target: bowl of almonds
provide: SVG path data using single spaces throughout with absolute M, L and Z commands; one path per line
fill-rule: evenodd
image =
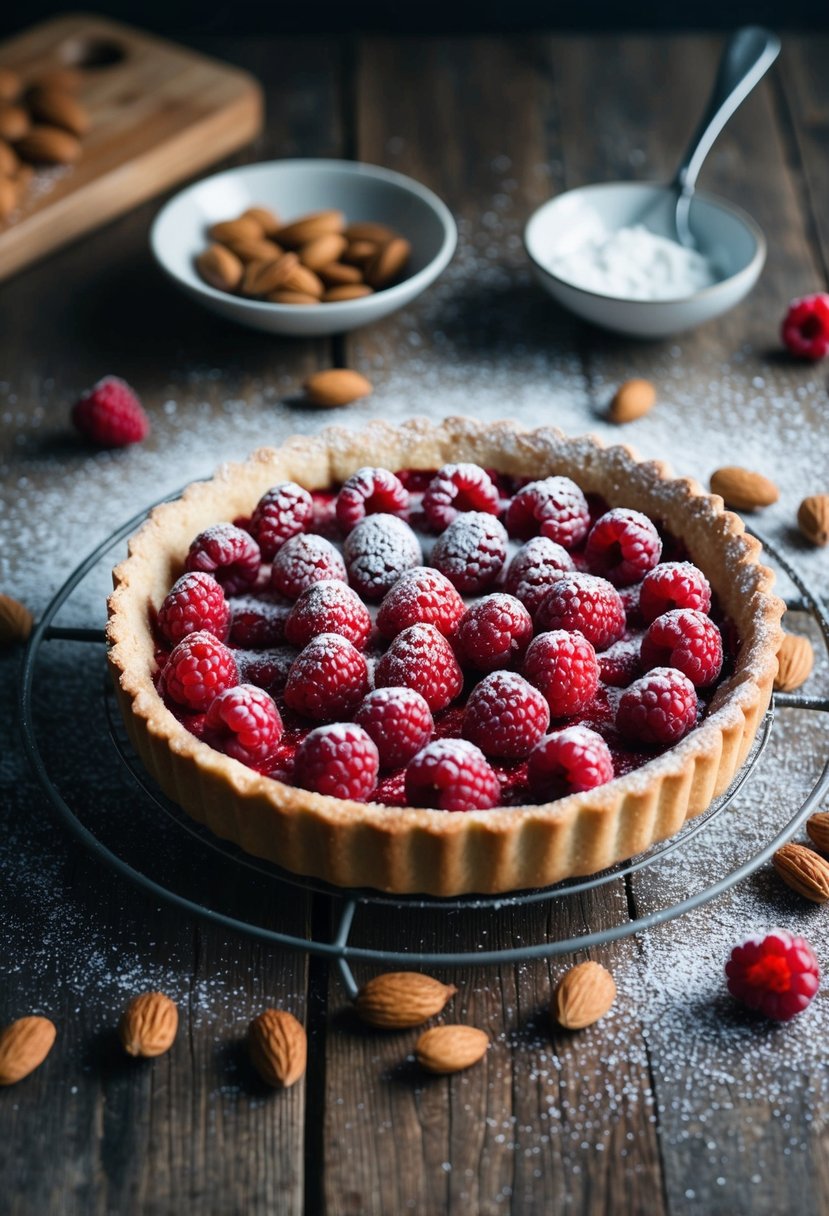
M 188 295 L 223 317 L 254 328 L 285 335 L 314 336 L 343 332 L 374 322 L 411 302 L 439 276 L 453 255 L 458 234 L 450 211 L 434 193 L 410 178 L 376 166 L 337 160 L 297 159 L 243 166 L 213 176 L 186 188 L 165 205 L 152 226 L 151 247 L 160 266 Z

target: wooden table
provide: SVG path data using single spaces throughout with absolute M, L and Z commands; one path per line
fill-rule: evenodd
M 3 811 L 0 1021 L 42 1010 L 59 1026 L 57 1046 L 41 1071 L 1 1096 L 4 1210 L 15 1213 L 555 1213 L 829 1213 L 827 1040 L 829 1000 L 824 993 L 799 1023 L 777 1029 L 741 1016 L 723 994 L 721 967 L 733 940 L 775 921 L 808 934 L 828 966 L 825 911 L 803 905 L 765 869 L 729 895 L 678 921 L 595 953 L 616 975 L 621 997 L 611 1016 L 581 1035 L 550 1035 L 545 1012 L 552 984 L 570 959 L 448 973 L 460 989 L 452 1015 L 486 1028 L 494 1044 L 482 1066 L 450 1080 L 425 1081 L 408 1062 L 416 1034 L 362 1033 L 348 1016 L 346 993 L 328 964 L 217 930 L 144 897 L 82 851 L 57 826 L 25 763 L 15 731 L 16 654 L 3 657 Z M 146 237 L 153 203 L 6 284 L 0 297 L 3 526 L 0 559 L 3 588 L 40 610 L 84 553 L 139 507 L 229 457 L 332 420 L 288 402 L 299 380 L 313 368 L 344 362 L 369 374 L 376 395 L 335 419 L 353 427 L 368 418 L 465 412 L 619 436 L 603 418 L 612 387 L 631 374 L 655 380 L 661 405 L 620 437 L 704 479 L 717 464 L 740 461 L 776 477 L 784 493 L 761 524 L 815 582 L 829 588 L 826 554 L 807 551 L 791 524 L 800 496 L 827 488 L 827 368 L 795 365 L 780 354 L 776 328 L 789 297 L 825 287 L 829 265 L 829 41 L 788 37 L 779 66 L 735 118 L 709 160 L 703 183 L 749 209 L 769 236 L 769 264 L 752 298 L 720 322 L 662 345 L 634 344 L 586 329 L 563 315 L 531 284 L 519 242 L 523 219 L 553 192 L 596 179 L 666 177 L 703 104 L 719 45 L 711 38 L 533 38 L 514 39 L 239 42 L 209 47 L 259 74 L 268 92 L 267 133 L 248 156 L 355 156 L 410 173 L 438 191 L 458 216 L 462 243 L 452 270 L 418 305 L 381 326 L 332 342 L 283 342 L 222 324 L 178 297 L 150 264 Z M 463 949 L 536 941 L 623 921 L 678 899 L 705 875 L 704 853 L 566 905 L 500 913 L 364 915 L 354 931 L 362 942 L 398 949 L 420 941 Z M 768 839 L 823 762 L 828 732 L 814 715 L 785 711 L 756 783 L 711 837 L 718 856 L 743 857 Z M 79 677 L 89 649 L 55 653 L 53 681 L 61 728 L 50 749 L 80 793 L 119 814 L 121 791 L 99 775 L 103 740 L 88 720 Z M 152 415 L 153 435 L 140 449 L 93 456 L 69 433 L 67 408 L 80 389 L 111 370 L 134 383 Z M 267 1094 L 253 1076 L 239 1044 L 249 1017 L 271 1003 L 294 1010 L 310 1031 L 308 1077 L 283 1095 Z M 112 1032 L 128 996 L 158 985 L 179 1000 L 183 1023 L 173 1052 L 149 1066 L 125 1064 Z M 292 932 L 326 931 L 329 901 L 298 892 L 275 918 Z M 104 604 L 93 596 L 84 624 L 99 624 Z M 826 694 L 825 660 L 812 685 Z

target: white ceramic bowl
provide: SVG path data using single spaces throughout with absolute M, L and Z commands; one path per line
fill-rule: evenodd
M 622 182 L 592 185 L 562 193 L 535 211 L 525 227 L 524 244 L 540 283 L 560 304 L 584 319 L 609 330 L 636 337 L 657 338 L 679 333 L 719 316 L 735 306 L 755 285 L 764 264 L 767 246 L 762 231 L 744 211 L 707 193 L 697 190 L 691 204 L 689 223 L 701 252 L 711 260 L 722 277 L 717 282 L 681 299 L 646 301 L 607 296 L 578 287 L 548 270 L 553 258 L 572 251 L 601 227 L 611 231 L 640 222 L 646 216 L 646 226 L 660 235 L 676 237 L 671 222 L 675 195 L 668 186 Z
M 458 237 L 455 222 L 447 207 L 433 192 L 408 177 L 376 166 L 339 160 L 295 159 L 242 166 L 214 175 L 183 190 L 165 205 L 154 222 L 150 236 L 151 249 L 160 266 L 189 296 L 219 315 L 253 328 L 284 335 L 317 336 L 343 332 L 374 322 L 411 302 L 440 275 L 453 255 Z M 406 279 L 397 284 L 360 299 L 327 304 L 292 306 L 248 299 L 213 289 L 198 276 L 193 260 L 207 245 L 207 228 L 217 221 L 235 217 L 247 207 L 259 204 L 271 207 L 287 221 L 309 212 L 334 208 L 343 210 L 349 221 L 375 221 L 389 226 L 409 240 L 413 249 Z

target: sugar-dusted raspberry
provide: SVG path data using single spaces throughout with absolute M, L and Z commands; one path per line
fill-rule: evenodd
M 318 635 L 324 633 L 336 633 L 346 638 L 360 650 L 364 648 L 370 633 L 372 624 L 368 609 L 356 593 L 342 581 L 333 580 L 315 583 L 304 590 L 292 607 L 285 625 L 285 637 L 291 644 L 302 647 Z
M 751 936 L 734 948 L 725 967 L 729 993 L 750 1009 L 755 1010 L 774 1020 L 787 1021 L 805 1010 L 817 993 L 820 985 L 820 971 L 818 961 L 810 945 L 803 937 L 793 935 L 783 929 L 776 929 L 763 936 Z
M 636 637 L 618 641 L 597 656 L 598 660 L 600 677 L 604 683 L 613 687 L 626 687 L 641 674 L 640 643 Z
M 619 588 L 641 580 L 660 560 L 662 543 L 656 528 L 649 518 L 641 512 L 625 508 L 615 508 L 601 516 L 589 533 L 585 552 L 590 571 L 606 578 Z
M 610 582 L 600 577 L 580 572 L 563 575 L 555 582 L 541 603 L 536 614 L 536 625 L 539 630 L 564 629 L 570 631 L 579 630 L 597 650 L 604 650 L 623 636 L 626 626 L 626 615 L 620 595 Z
M 313 639 L 300 653 L 292 664 L 284 692 L 285 703 L 292 709 L 305 716 L 321 721 L 331 721 L 351 716 L 368 691 L 369 681 L 367 662 L 363 654 L 346 639 L 335 633 L 324 633 Z
M 564 547 L 544 536 L 536 536 L 526 542 L 513 557 L 506 574 L 505 590 L 521 601 L 533 617 L 546 593 L 561 574 L 572 571 L 574 567 L 572 558 Z
M 525 485 L 510 502 L 506 517 L 506 526 L 511 536 L 525 540 L 537 535 L 544 536 L 569 550 L 578 545 L 587 534 L 590 524 L 590 515 L 587 500 L 578 486 L 566 476 L 553 476 Z
M 275 695 L 283 690 L 293 663 L 297 656 L 297 650 L 293 647 L 283 645 L 259 650 L 237 649 L 234 653 L 241 682 L 255 685 Z
M 457 812 L 491 808 L 498 805 L 500 798 L 500 786 L 497 776 L 478 747 L 465 740 L 444 738 L 432 741 L 414 757 L 406 769 L 405 780 L 406 797 L 410 805 Z
M 362 801 L 369 798 L 376 786 L 379 766 L 378 750 L 372 739 L 361 726 L 351 723 L 336 723 L 315 728 L 301 742 L 296 754 L 293 780 L 301 788 L 332 797 Z
M 159 632 L 168 642 L 175 644 L 188 634 L 198 631 L 206 631 L 222 641 L 227 639 L 231 613 L 222 588 L 211 574 L 199 572 L 189 572 L 180 577 L 165 598 L 158 612 L 157 621 Z
M 261 556 L 258 544 L 248 532 L 229 523 L 218 523 L 201 532 L 191 543 L 185 562 L 185 569 L 189 571 L 201 570 L 214 574 L 229 595 L 248 589 L 256 582 L 261 564 Z
M 450 644 L 434 626 L 427 624 L 417 624 L 406 629 L 396 637 L 378 663 L 375 672 L 376 687 L 411 687 L 423 696 L 433 713 L 440 711 L 459 695 L 463 685 L 463 677 Z
M 423 510 L 430 525 L 437 531 L 441 531 L 454 521 L 460 513 L 471 511 L 498 514 L 500 503 L 498 491 L 488 473 L 480 466 L 470 463 L 445 464 L 435 475 L 424 492 L 422 503 Z
M 457 628 L 456 641 L 462 660 L 479 670 L 488 671 L 520 664 L 533 635 L 533 624 L 529 613 L 516 597 L 502 593 L 495 593 L 487 596 L 471 606 L 460 620 Z
M 294 482 L 288 481 L 277 485 L 268 490 L 259 501 L 250 520 L 250 530 L 259 544 L 263 559 L 270 562 L 288 539 L 296 535 L 305 532 L 312 524 L 314 509 L 311 494 Z
M 479 747 L 487 756 L 508 759 L 516 759 L 526 757 L 550 725 L 550 711 L 544 695 L 516 672 L 496 671 L 487 676 L 476 685 L 470 694 L 465 710 L 462 728 L 463 736 Z
M 674 667 L 660 667 L 652 670 L 631 685 L 622 695 L 616 712 L 616 726 L 621 735 L 634 744 L 647 745 L 669 745 L 677 742 L 695 726 L 697 713 L 697 697 L 695 687 L 688 678 Z
M 482 592 L 495 581 L 505 561 L 507 548 L 507 533 L 498 518 L 483 512 L 471 511 L 459 515 L 440 536 L 431 553 L 431 564 L 448 578 L 462 595 Z
M 558 630 L 539 634 L 529 646 L 522 670 L 525 678 L 542 692 L 548 702 L 553 719 L 571 716 L 585 709 L 597 691 L 599 678 L 597 657 L 593 646 L 578 632 Z
M 136 394 L 125 381 L 115 376 L 105 376 L 77 401 L 72 410 L 72 421 L 76 428 L 96 446 L 104 448 L 118 448 L 142 441 L 151 430 L 149 420 Z
M 416 566 L 404 573 L 393 585 L 380 604 L 376 621 L 380 633 L 387 638 L 392 638 L 412 625 L 421 623 L 433 625 L 445 636 L 451 636 L 465 611 L 465 604 L 457 590 L 445 576 L 431 567 Z
M 783 322 L 781 331 L 782 339 L 790 354 L 798 358 L 820 360 L 829 354 L 829 293 L 817 293 L 812 295 L 793 300 L 790 304 Z
M 213 700 L 207 713 L 206 726 L 211 745 L 250 767 L 264 769 L 279 744 L 284 729 L 281 717 L 271 696 L 261 688 L 248 684 L 240 684 L 221 693 Z
M 664 613 L 674 609 L 691 608 L 707 614 L 711 606 L 711 587 L 705 575 L 691 561 L 662 562 L 646 574 L 639 589 L 638 609 L 644 622 L 648 624 Z
M 533 794 L 539 799 L 550 800 L 595 788 L 611 780 L 614 774 L 613 764 L 609 747 L 600 734 L 584 725 L 576 724 L 552 733 L 541 739 L 531 752 L 528 763 L 528 781 Z
M 675 667 L 690 679 L 696 687 L 705 687 L 713 683 L 720 674 L 723 661 L 722 637 L 718 628 L 704 613 L 693 609 L 677 609 L 665 613 L 654 620 L 648 628 L 641 642 L 641 660 L 644 671 L 659 667 Z
M 233 645 L 248 649 L 257 649 L 276 646 L 285 640 L 285 624 L 291 606 L 289 602 L 265 598 L 255 595 L 244 595 L 231 598 L 229 605 L 231 614 L 230 641 Z
M 434 721 L 428 704 L 421 694 L 409 687 L 382 687 L 369 693 L 356 713 L 354 720 L 367 731 L 377 745 L 381 766 L 388 769 L 402 767 L 429 742 L 434 731 Z
M 368 515 L 379 513 L 397 515 L 406 510 L 409 504 L 409 493 L 395 474 L 383 468 L 363 467 L 347 479 L 336 497 L 336 520 L 343 532 L 349 532 Z
M 186 635 L 173 649 L 161 674 L 159 690 L 178 704 L 196 711 L 207 710 L 215 696 L 238 683 L 238 671 L 233 652 L 210 633 L 202 630 Z
M 382 513 L 368 516 L 352 529 L 345 541 L 344 553 L 350 584 L 365 598 L 371 600 L 381 599 L 405 571 L 422 564 L 423 557 L 417 537 L 408 524 L 393 515 Z
M 271 586 L 280 594 L 294 601 L 308 587 L 318 582 L 331 580 L 347 581 L 347 572 L 342 556 L 330 541 L 314 533 L 302 533 L 291 538 L 284 543 L 276 555 L 271 570 Z

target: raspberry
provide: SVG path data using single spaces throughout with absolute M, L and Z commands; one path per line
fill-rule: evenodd
M 616 508 L 601 516 L 589 533 L 585 553 L 590 570 L 608 579 L 617 587 L 623 587 L 638 581 L 660 561 L 662 543 L 654 524 L 641 512 L 624 508 Z
M 533 617 L 547 592 L 560 575 L 573 570 L 573 560 L 563 547 L 546 537 L 538 536 L 527 541 L 513 558 L 507 570 L 505 590 L 519 599 Z
M 395 475 L 384 468 L 364 467 L 348 478 L 337 495 L 336 504 L 336 520 L 343 532 L 349 532 L 368 515 L 378 513 L 397 515 L 408 508 L 410 494 Z
M 605 651 L 597 656 L 598 660 L 600 677 L 605 684 L 615 687 L 626 687 L 641 673 L 640 652 L 640 643 L 635 639 L 626 639 L 615 643 Z
M 365 730 L 358 725 L 347 723 L 335 723 L 312 730 L 300 743 L 295 759 L 294 780 L 300 787 L 320 794 L 342 799 L 366 800 L 376 787 L 379 764 L 377 747 Z
M 570 631 L 578 630 L 598 650 L 604 650 L 623 636 L 626 626 L 625 610 L 619 594 L 609 581 L 593 575 L 578 572 L 560 576 L 543 600 L 536 615 L 536 625 L 540 630 L 563 629 Z
M 447 527 L 434 546 L 431 556 L 431 564 L 448 578 L 460 593 L 474 593 L 482 591 L 496 579 L 506 558 L 507 535 L 503 526 L 493 515 L 471 510 L 461 515 Z
M 329 721 L 350 717 L 367 693 L 369 684 L 367 663 L 363 654 L 346 639 L 335 633 L 324 633 L 312 640 L 300 653 L 291 666 L 284 692 L 285 704 L 302 715 L 322 721 Z
M 367 517 L 350 532 L 343 546 L 350 584 L 366 599 L 381 599 L 404 572 L 422 563 L 423 558 L 419 542 L 409 525 L 391 514 L 374 514 Z
M 548 729 L 550 718 L 549 706 L 540 692 L 515 672 L 497 671 L 487 676 L 473 689 L 466 706 L 462 729 L 463 736 L 479 747 L 488 756 L 510 759 L 524 758 Z
M 530 754 L 528 764 L 528 781 L 533 794 L 540 799 L 549 800 L 592 789 L 604 784 L 614 777 L 612 757 L 607 744 L 598 732 L 578 723 L 541 738 Z
M 664 745 L 676 743 L 696 724 L 697 698 L 695 688 L 689 679 L 674 667 L 662 667 L 654 669 L 631 685 L 622 695 L 616 712 L 616 727 L 621 734 L 633 743 Z
M 277 646 L 285 640 L 285 625 L 291 604 L 282 603 L 252 595 L 246 595 L 231 599 L 229 605 L 231 614 L 230 641 L 233 645 L 247 649 L 258 649 Z
M 304 590 L 295 602 L 285 624 L 285 637 L 291 644 L 302 647 L 318 635 L 324 633 L 335 633 L 346 638 L 358 649 L 364 649 L 372 626 L 371 618 L 367 608 L 354 591 L 342 582 L 334 580 L 315 583 Z
M 378 663 L 375 672 L 376 687 L 403 687 L 412 688 L 423 696 L 433 714 L 443 709 L 462 691 L 463 677 L 450 644 L 434 626 L 427 624 L 417 624 L 406 629 L 396 637 Z
M 380 633 L 387 638 L 392 638 L 410 626 L 421 623 L 433 625 L 445 636 L 451 636 L 465 611 L 465 605 L 457 590 L 445 576 L 431 567 L 417 566 L 403 573 L 387 593 L 379 607 L 376 622 Z
M 506 525 L 510 535 L 525 540 L 540 534 L 568 549 L 575 548 L 587 534 L 590 524 L 589 508 L 585 496 L 574 482 L 564 476 L 552 476 L 524 486 L 511 501 L 506 516 Z
M 533 635 L 532 619 L 526 608 L 513 596 L 501 593 L 496 593 L 485 597 L 468 609 L 458 624 L 456 639 L 461 658 L 480 670 L 487 671 L 520 664 Z
M 221 693 L 214 698 L 207 713 L 206 724 L 211 744 L 228 755 L 253 768 L 266 768 L 283 734 L 283 723 L 273 699 L 262 689 L 249 684 L 240 684 Z
M 259 544 L 263 559 L 270 561 L 288 539 L 307 530 L 313 519 L 313 501 L 309 492 L 292 481 L 277 485 L 268 490 L 259 501 L 250 520 L 251 532 Z
M 590 703 L 598 687 L 598 665 L 594 647 L 580 633 L 559 630 L 540 634 L 530 645 L 522 669 L 526 679 L 541 691 L 548 703 L 553 718 L 567 717 L 580 712 Z
M 500 504 L 498 490 L 485 470 L 471 462 L 444 465 L 432 479 L 423 495 L 422 507 L 428 521 L 435 530 L 442 531 L 463 512 L 476 511 L 496 515 Z
M 158 612 L 157 623 L 160 634 L 172 644 L 179 642 L 185 635 L 198 631 L 206 631 L 222 641 L 227 639 L 231 613 L 222 588 L 210 574 L 199 572 L 182 574 L 165 598 Z
M 464 740 L 443 738 L 433 741 L 417 754 L 406 769 L 405 780 L 406 797 L 411 806 L 424 806 L 446 811 L 465 811 L 490 808 L 498 805 L 500 798 L 500 785 L 496 775 L 479 748 Z
M 241 682 L 252 684 L 269 691 L 272 695 L 284 689 L 292 665 L 297 655 L 296 649 L 288 646 L 278 646 L 273 648 L 257 650 L 237 649 L 234 653 Z
M 752 936 L 733 949 L 725 968 L 729 992 L 747 1007 L 777 1021 L 787 1021 L 805 1010 L 818 991 L 820 980 L 819 963 L 809 943 L 802 937 L 777 929 L 764 936 Z
M 303 533 L 286 540 L 276 555 L 271 569 L 271 584 L 276 591 L 290 599 L 297 599 L 304 590 L 315 583 L 330 580 L 347 581 L 346 567 L 341 555 L 331 542 L 314 533 Z
M 682 561 L 678 562 L 665 562 L 656 566 L 647 574 L 642 582 L 639 593 L 638 608 L 644 622 L 648 624 L 664 613 L 674 609 L 689 608 L 708 613 L 711 605 L 711 588 L 705 576 L 692 562 Z
M 355 715 L 355 722 L 364 728 L 374 741 L 378 749 L 381 765 L 385 768 L 398 768 L 407 764 L 431 739 L 434 729 L 434 723 L 428 703 L 416 690 L 405 687 L 384 687 L 369 693 Z
M 229 595 L 248 589 L 256 582 L 261 564 L 261 556 L 258 544 L 248 532 L 229 523 L 218 523 L 201 532 L 191 543 L 185 563 L 185 569 L 189 571 L 201 570 L 213 574 Z
M 161 674 L 159 689 L 180 705 L 196 711 L 206 711 L 215 697 L 238 683 L 238 671 L 233 652 L 209 632 L 197 631 L 184 637 L 173 649 Z
M 829 354 L 829 293 L 817 293 L 803 298 L 792 300 L 782 324 L 782 339 L 789 352 L 795 357 L 813 360 L 818 360 Z
M 679 669 L 696 687 L 704 687 L 713 683 L 719 675 L 723 661 L 722 639 L 718 628 L 704 613 L 691 609 L 677 609 L 665 613 L 652 622 L 642 639 L 641 658 L 643 669 L 647 671 L 656 667 L 673 667 Z
M 139 442 L 146 438 L 150 429 L 149 420 L 136 394 L 122 379 L 114 376 L 106 376 L 95 384 L 92 389 L 78 400 L 72 410 L 72 421 L 76 428 L 95 445 L 104 448 L 117 448 Z

